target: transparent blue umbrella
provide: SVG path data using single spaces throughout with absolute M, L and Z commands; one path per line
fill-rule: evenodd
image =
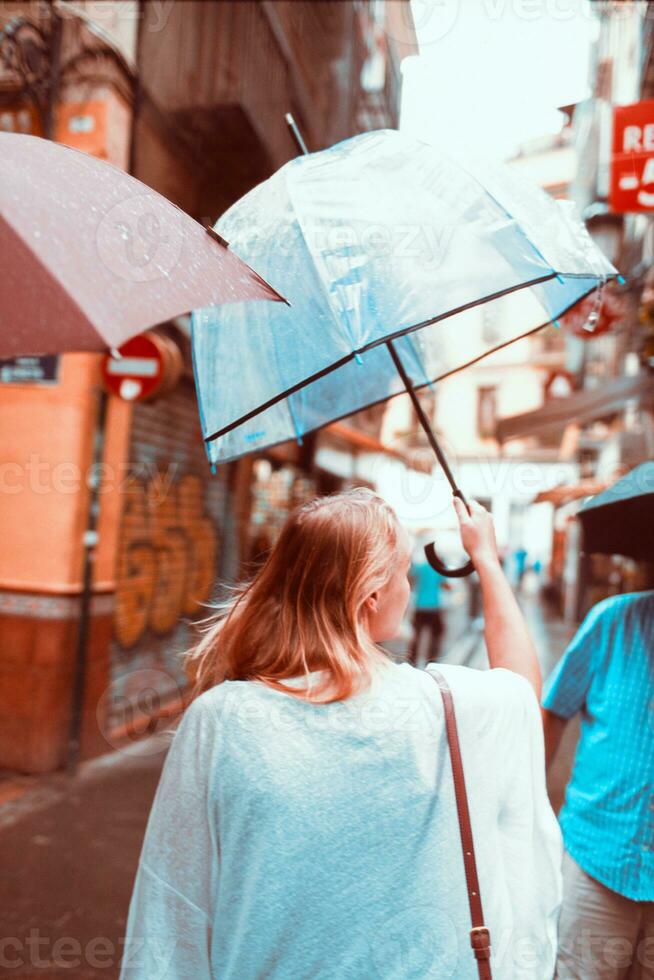
M 554 200 L 538 188 L 522 183 L 510 168 L 462 161 L 436 147 L 391 130 L 360 135 L 323 151 L 295 158 L 233 205 L 214 226 L 232 250 L 289 299 L 290 305 L 238 303 L 195 310 L 192 320 L 194 365 L 203 433 L 210 462 L 219 464 L 303 435 L 408 390 L 420 421 L 456 495 L 463 498 L 415 392 L 552 322 L 580 299 L 617 274 L 567 203 Z M 429 545 L 428 559 L 443 574 L 467 574 L 472 566 L 447 570 Z M 489 303 L 493 329 L 475 308 Z

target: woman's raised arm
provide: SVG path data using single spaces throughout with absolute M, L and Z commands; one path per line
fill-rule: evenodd
M 536 650 L 520 607 L 502 569 L 498 554 L 492 517 L 486 509 L 475 501 L 471 502 L 471 514 L 457 497 L 453 499 L 460 526 L 463 545 L 473 562 L 480 579 L 485 626 L 485 638 L 491 668 L 503 667 L 521 675 L 528 680 L 540 701 L 542 681 Z

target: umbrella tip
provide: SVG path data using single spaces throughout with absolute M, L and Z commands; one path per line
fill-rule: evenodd
M 293 116 L 289 111 L 285 115 L 285 120 L 292 136 L 301 154 L 308 155 L 309 151 L 297 124 Z

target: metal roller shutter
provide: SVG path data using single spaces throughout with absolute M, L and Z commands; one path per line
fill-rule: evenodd
M 236 566 L 236 535 L 228 515 L 227 470 L 211 475 L 202 441 L 193 384 L 185 380 L 171 393 L 158 401 L 134 404 L 131 434 L 129 470 L 122 487 L 124 496 L 117 564 L 117 586 L 111 650 L 109 725 L 124 725 L 135 712 L 155 718 L 162 702 L 179 694 L 187 684 L 179 654 L 193 643 L 197 634 L 190 621 L 205 616 L 209 610 L 199 605 L 213 597 L 219 572 L 232 574 Z

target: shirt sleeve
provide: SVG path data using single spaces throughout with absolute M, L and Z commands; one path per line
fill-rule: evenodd
M 216 741 L 210 706 L 195 700 L 188 708 L 175 734 L 165 762 L 148 821 L 129 910 L 120 980 L 211 980 L 210 955 L 213 911 L 217 880 L 219 855 L 211 789 L 212 755 Z
M 603 612 L 603 603 L 592 609 L 580 627 L 563 656 L 547 679 L 544 687 L 541 704 L 544 708 L 565 719 L 570 719 L 582 709 L 591 683 L 594 667 L 594 650 L 601 645 L 599 633 L 602 628 Z
M 498 851 L 505 869 L 507 891 L 521 898 L 514 904 L 511 936 L 505 950 L 505 960 L 498 963 L 510 963 L 512 980 L 531 980 L 534 976 L 549 978 L 554 976 L 557 948 L 557 931 L 562 895 L 561 867 L 563 854 L 563 844 L 559 825 L 549 802 L 546 785 L 543 729 L 537 696 L 527 679 L 514 674 L 509 685 L 507 678 L 503 684 L 503 701 L 507 709 L 502 738 L 506 749 L 502 758 L 502 802 L 498 817 Z M 538 961 L 524 955 L 524 949 L 530 949 Z M 500 935 L 497 939 L 498 952 L 503 939 Z M 531 882 L 531 887 L 525 887 L 525 881 Z

